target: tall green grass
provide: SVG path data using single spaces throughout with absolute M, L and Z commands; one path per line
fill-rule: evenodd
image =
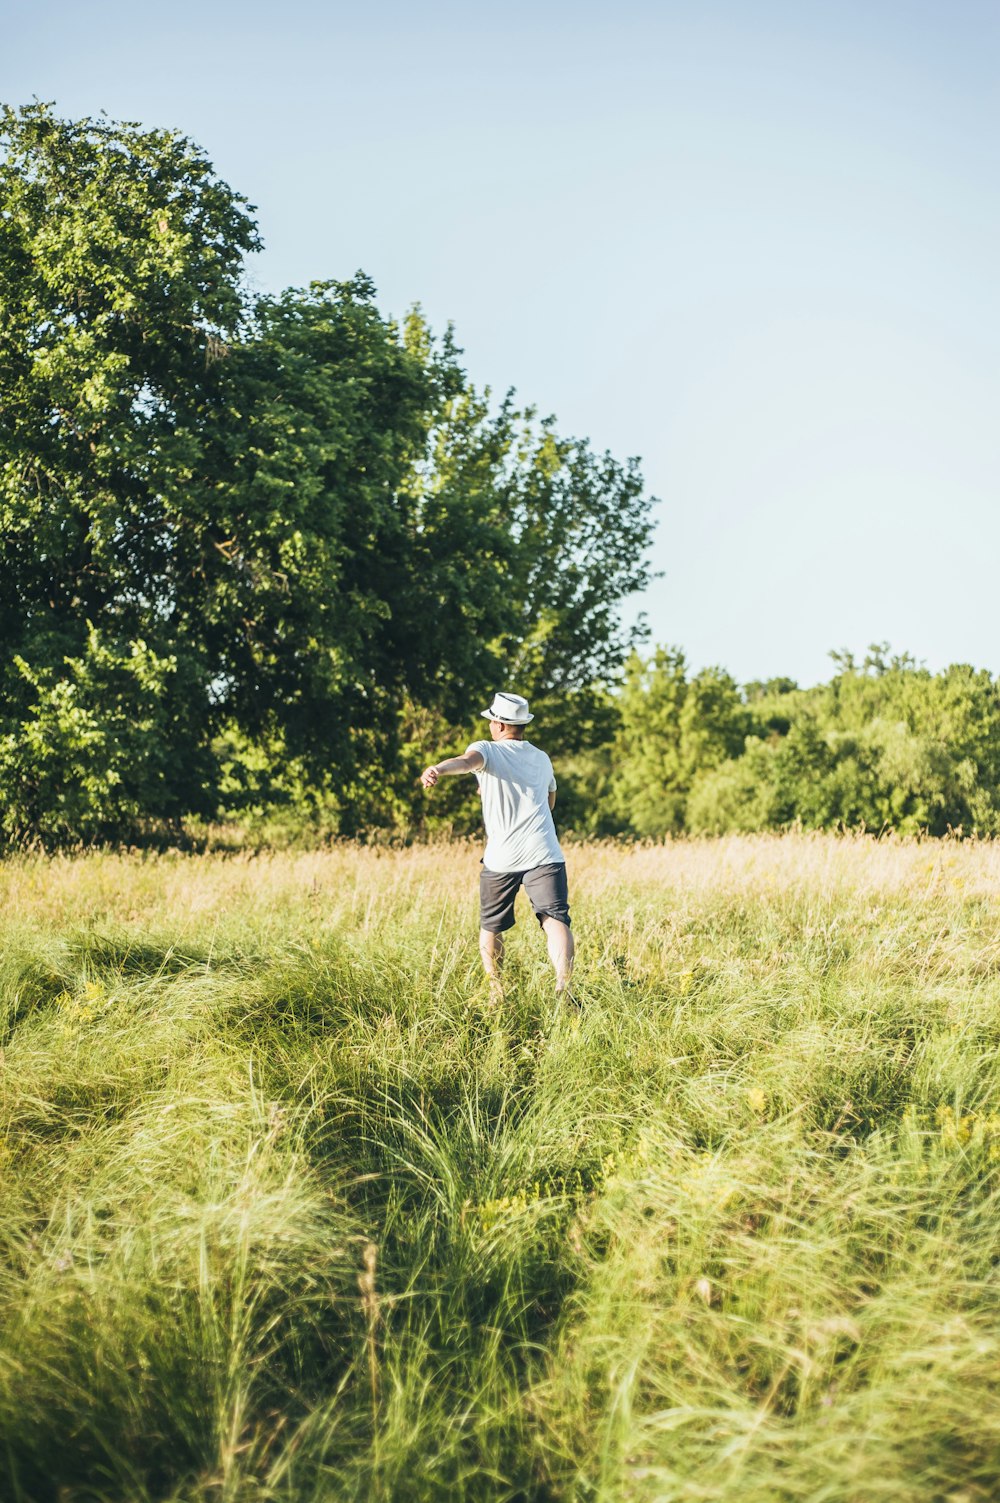
M 0 981 L 0 1497 L 22 1503 L 368 1499 L 644 1500 L 845 1503 L 991 1499 L 1000 1491 L 1000 1279 L 1000 849 L 791 836 L 572 851 L 571 875 L 578 942 L 577 1010 L 557 1009 L 538 928 L 525 912 L 511 942 L 506 998 L 491 1006 L 475 951 L 475 850 L 461 845 L 393 853 L 349 848 L 299 856 L 18 858 L 0 868 L 3 938 Z

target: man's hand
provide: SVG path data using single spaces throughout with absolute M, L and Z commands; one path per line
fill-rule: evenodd
M 436 766 L 432 765 L 423 770 L 419 780 L 426 789 L 430 789 L 434 787 L 439 779 L 440 775 Z

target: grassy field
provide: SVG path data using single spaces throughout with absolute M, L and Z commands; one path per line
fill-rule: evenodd
M 556 1011 L 539 930 L 524 910 L 510 947 L 507 998 L 491 1009 L 475 950 L 477 850 L 470 846 L 299 855 L 22 858 L 2 865 L 0 1497 L 13 1503 L 419 1499 L 861 1503 L 992 1499 L 1000 1495 L 1000 1063 L 1000 846 L 884 843 L 805 836 L 571 851 L 580 1011 Z

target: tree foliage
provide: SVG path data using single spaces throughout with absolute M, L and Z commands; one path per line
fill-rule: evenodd
M 315 795 L 340 828 L 407 814 L 407 749 L 469 721 L 483 696 L 514 681 L 546 711 L 554 746 L 579 747 L 608 725 L 604 682 L 643 632 L 620 626 L 620 603 L 648 581 L 649 510 L 637 464 L 597 455 L 509 397 L 497 404 L 469 384 L 450 334 L 436 340 L 417 311 L 400 326 L 381 315 L 365 276 L 254 298 L 243 281 L 244 258 L 260 244 L 250 204 L 217 176 L 204 154 L 182 135 L 104 120 L 62 121 L 44 104 L 2 112 L 0 144 L 0 739 L 7 829 L 86 837 L 126 832 L 140 820 L 212 815 L 245 802 Z M 95 782 L 87 758 L 104 765 Z
M 637 463 L 597 453 L 509 394 L 499 400 L 469 382 L 450 331 L 436 338 L 417 309 L 399 324 L 384 315 L 364 274 L 262 297 L 250 294 L 243 269 L 260 242 L 251 204 L 219 178 L 203 152 L 180 134 L 106 120 L 65 121 L 41 103 L 0 115 L 0 838 L 63 841 L 130 835 L 154 824 L 284 805 L 325 830 L 420 823 L 427 811 L 414 779 L 424 760 L 475 735 L 479 708 L 502 686 L 528 694 L 565 773 L 561 808 L 577 830 L 642 836 L 803 826 L 1000 833 L 1000 689 L 991 674 L 958 664 L 937 675 L 878 644 L 860 658 L 838 651 L 829 683 L 803 690 L 786 677 L 740 685 L 721 668 L 692 672 L 677 648 L 638 655 L 644 627 L 622 625 L 621 604 L 649 584 L 650 507 Z M 436 818 L 463 828 L 479 821 L 476 802 L 456 779 L 435 802 Z
M 722 670 L 710 668 L 688 677 L 685 655 L 678 649 L 660 648 L 646 661 L 635 652 L 627 663 L 623 687 L 616 701 L 618 728 L 611 751 L 612 772 L 607 797 L 614 824 L 644 836 L 660 836 L 684 829 L 687 798 L 693 780 L 701 769 L 712 768 L 739 751 L 750 725 L 736 682 Z
M 712 833 L 787 827 L 892 829 L 903 834 L 961 832 L 1000 833 L 1000 684 L 987 672 L 956 664 L 934 675 L 907 656 L 892 657 L 878 644 L 859 662 L 847 654 L 833 654 L 837 672 L 828 683 L 802 690 L 787 678 L 751 684 L 741 692 L 727 675 L 712 669 L 688 678 L 682 653 L 660 648 L 648 662 L 634 656 L 619 703 L 620 721 L 610 785 L 599 797 L 616 828 L 654 837 L 678 830 Z

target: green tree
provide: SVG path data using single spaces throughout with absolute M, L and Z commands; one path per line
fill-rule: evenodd
M 212 371 L 212 403 L 183 412 L 184 431 L 201 466 L 201 482 L 190 489 L 177 535 L 178 609 L 211 667 L 211 692 L 217 719 L 275 747 L 275 774 L 279 783 L 293 762 L 306 777 L 330 784 L 346 809 L 356 797 L 369 766 L 392 766 L 402 699 L 408 688 L 420 695 L 442 669 L 452 637 L 417 621 L 421 599 L 432 617 L 431 581 L 419 566 L 420 496 L 416 482 L 440 405 L 461 377 L 449 347 L 434 351 L 418 318 L 401 331 L 378 313 L 371 284 L 361 275 L 349 282 L 321 284 L 257 302 L 249 329 Z M 448 542 L 455 546 L 457 529 L 440 527 Z
M 988 673 L 957 664 L 934 676 L 905 654 L 891 657 L 885 644 L 875 644 L 860 662 L 847 653 L 833 654 L 838 671 L 828 683 L 805 691 L 788 688 L 756 695 L 752 706 L 759 732 L 748 740 L 746 754 L 698 777 L 687 809 L 690 828 L 704 831 L 782 827 L 797 821 L 812 828 L 890 828 L 902 834 L 945 834 L 949 829 L 994 834 L 1000 829 L 1000 690 Z
M 75 683 L 92 675 L 82 665 L 95 655 L 91 624 L 100 628 L 102 651 L 128 664 L 141 641 L 156 660 L 173 658 L 170 716 L 149 718 L 153 679 L 132 673 L 112 714 L 155 725 L 184 777 L 191 807 L 202 803 L 208 767 L 203 726 L 210 665 L 184 637 L 171 597 L 178 531 L 174 515 L 192 477 L 190 445 L 177 431 L 179 412 L 200 402 L 222 342 L 239 328 L 243 305 L 240 281 L 243 256 L 259 244 L 247 203 L 217 178 L 203 154 L 182 136 L 103 121 L 62 122 L 43 104 L 0 115 L 0 616 L 2 712 L 7 726 L 30 724 L 42 685 L 61 675 Z M 110 823 L 135 812 L 131 794 L 117 812 L 111 793 L 97 802 Z M 154 812 L 166 813 L 177 805 L 170 793 Z
M 698 774 L 718 765 L 741 750 L 751 723 L 735 681 L 724 670 L 709 667 L 688 678 L 685 655 L 678 648 L 659 648 L 646 661 L 636 652 L 628 660 L 623 687 L 615 702 L 619 722 L 611 753 L 612 767 L 608 800 L 622 827 L 640 835 L 657 837 L 684 829 L 688 796 Z
M 682 829 L 686 790 L 684 786 L 681 753 L 680 716 L 687 694 L 687 664 L 682 650 L 660 646 L 647 661 L 634 651 L 626 665 L 624 680 L 617 702 L 619 722 L 612 749 L 612 772 L 609 803 L 621 827 L 639 835 L 657 837 Z
M 241 281 L 244 255 L 259 244 L 249 204 L 217 178 L 202 152 L 181 136 L 108 121 L 63 122 L 38 104 L 2 115 L 0 174 L 0 626 L 8 656 L 0 666 L 0 733 L 21 736 L 61 682 L 98 683 L 109 654 L 126 665 L 138 646 L 171 669 L 154 687 L 169 712 L 153 711 L 154 679 L 134 673 L 120 680 L 114 705 L 157 739 L 161 781 L 105 788 L 77 828 L 110 833 L 137 818 L 215 812 L 221 800 L 323 797 L 345 826 L 409 814 L 402 744 L 413 750 L 414 710 L 422 727 L 455 725 L 493 688 L 514 682 L 535 698 L 560 746 L 581 747 L 608 727 L 604 680 L 643 631 L 619 626 L 619 604 L 648 580 L 649 506 L 635 460 L 620 466 L 506 399 L 496 407 L 467 383 L 450 336 L 436 342 L 416 312 L 400 328 L 380 315 L 366 277 L 251 301 Z M 88 726 L 103 713 L 91 695 Z
M 25 683 L 29 702 L 20 722 L 7 720 L 0 738 L 0 781 L 5 793 L 0 808 L 0 832 L 9 839 L 60 841 L 86 839 L 127 824 L 139 828 L 151 809 L 168 818 L 186 812 L 186 800 L 178 806 L 177 782 L 172 764 L 177 737 L 173 721 L 177 699 L 171 692 L 177 661 L 158 657 L 139 639 L 125 653 L 106 642 L 96 628 L 91 628 L 81 656 L 64 659 L 57 669 L 34 669 L 18 655 L 12 665 Z

